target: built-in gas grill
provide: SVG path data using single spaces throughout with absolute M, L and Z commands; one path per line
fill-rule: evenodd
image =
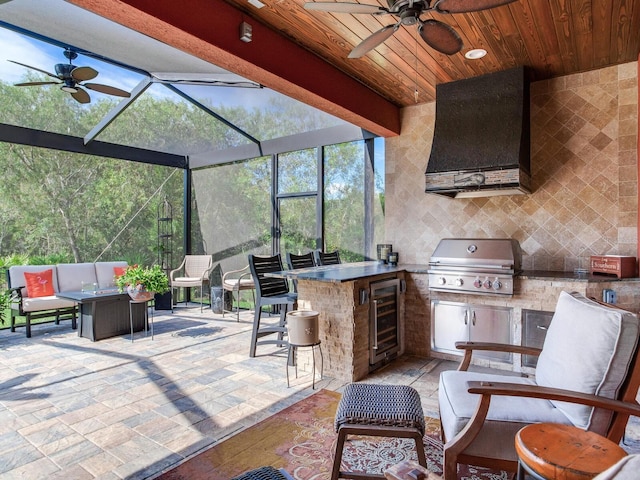
M 512 239 L 482 239 L 446 238 L 441 240 L 434 251 L 429 263 L 429 289 L 433 291 L 485 294 L 513 295 L 514 290 L 513 281 L 515 275 L 520 269 L 520 248 L 518 242 Z

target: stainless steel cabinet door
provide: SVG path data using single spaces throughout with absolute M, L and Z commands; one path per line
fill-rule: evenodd
M 469 340 L 480 342 L 512 343 L 511 338 L 511 323 L 512 309 L 507 307 L 502 307 L 478 305 L 469 305 L 470 328 Z M 512 362 L 512 354 L 501 352 L 478 351 L 473 354 L 475 356 L 505 362 Z
M 467 341 L 469 338 L 469 314 L 467 304 L 442 301 L 431 301 L 431 348 L 435 351 L 460 355 L 461 351 L 455 348 L 455 342 L 460 341 Z

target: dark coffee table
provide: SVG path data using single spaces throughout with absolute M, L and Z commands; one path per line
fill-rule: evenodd
M 129 302 L 130 296 L 126 293 L 121 293 L 117 289 L 113 290 L 100 290 L 96 292 L 75 291 L 57 292 L 58 297 L 69 299 L 77 302 L 79 307 L 78 330 L 78 336 L 88 338 L 93 341 L 131 333 Z M 141 331 L 145 329 L 145 312 L 146 304 L 133 304 L 133 331 Z

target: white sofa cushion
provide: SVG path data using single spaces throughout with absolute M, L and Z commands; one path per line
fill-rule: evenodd
M 95 269 L 98 285 L 100 289 L 104 289 L 115 288 L 116 286 L 115 282 L 114 267 L 125 267 L 129 264 L 125 261 L 111 261 L 109 262 L 95 262 Z
M 57 309 L 69 308 L 75 306 L 75 302 L 71 300 L 59 298 L 55 296 L 44 296 L 46 297 L 26 298 L 23 299 L 23 310 L 25 313 L 30 312 L 34 312 Z
M 51 268 L 53 272 L 52 277 L 54 292 L 60 291 L 58 285 L 57 270 L 55 265 L 21 265 L 19 266 L 11 266 L 9 269 L 9 275 L 10 285 L 12 288 L 23 287 L 21 290 L 21 294 L 23 297 L 27 297 L 26 284 L 24 272 L 32 272 L 30 273 L 40 272 Z
M 95 267 L 93 263 L 70 263 L 68 264 L 58 264 L 57 268 L 59 291 L 61 292 L 72 291 L 79 291 L 83 289 L 83 284 L 90 285 L 97 282 Z
M 598 395 L 608 398 L 615 398 L 627 373 L 638 339 L 639 329 L 637 316 L 627 311 L 605 307 L 577 293 L 572 294 L 561 292 L 536 369 L 536 382 L 541 386 L 567 389 L 574 391 Z M 605 410 L 594 410 L 587 406 L 557 401 L 553 403 L 568 416 L 574 425 L 601 433 L 605 431 L 612 413 Z

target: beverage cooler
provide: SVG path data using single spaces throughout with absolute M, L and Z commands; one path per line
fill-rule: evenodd
M 370 283 L 370 364 L 373 368 L 385 360 L 395 357 L 400 349 L 400 308 L 403 282 L 399 278 Z

